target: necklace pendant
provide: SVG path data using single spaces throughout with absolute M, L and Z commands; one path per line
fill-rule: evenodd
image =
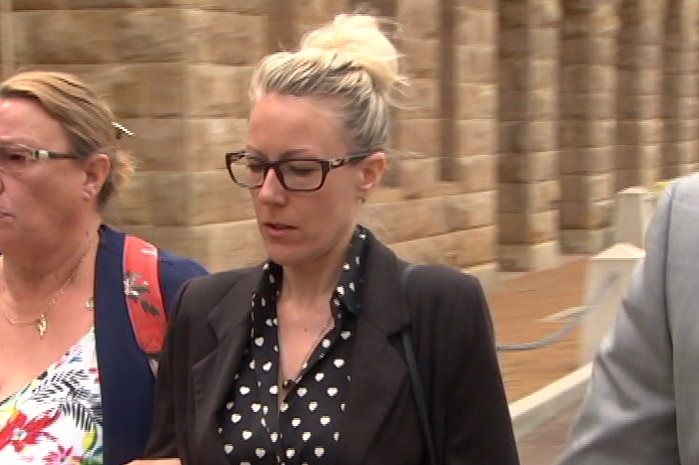
M 42 314 L 36 321 L 36 326 L 40 336 L 40 338 L 43 338 L 46 332 L 47 328 L 47 322 L 45 317 L 46 316 Z
M 293 380 L 289 379 L 284 379 L 281 384 L 281 387 L 286 390 L 290 388 L 292 386 L 293 382 Z

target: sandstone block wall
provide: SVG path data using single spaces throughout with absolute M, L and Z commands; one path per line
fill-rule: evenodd
M 655 181 L 691 172 L 698 164 L 698 0 L 305 0 L 0 0 L 0 61 L 3 77 L 18 69 L 38 68 L 67 70 L 85 76 L 107 96 L 120 120 L 139 135 L 127 142 L 139 159 L 139 171 L 111 214 L 111 221 L 177 252 L 195 257 L 214 270 L 252 264 L 264 258 L 247 192 L 233 186 L 223 166 L 223 153 L 243 146 L 248 112 L 247 86 L 254 63 L 266 53 L 293 47 L 304 32 L 363 2 L 382 15 L 397 19 L 401 26 L 394 39 L 403 52 L 413 83 L 402 109 L 395 113 L 391 169 L 383 188 L 367 203 L 363 219 L 404 258 L 470 269 L 488 281 L 497 269 L 524 270 L 556 266 L 560 253 L 594 253 L 609 244 L 614 192 L 634 184 L 650 187 Z

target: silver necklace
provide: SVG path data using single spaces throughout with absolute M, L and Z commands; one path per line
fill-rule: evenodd
M 322 329 L 319 332 L 305 355 L 300 368 L 295 378 L 286 377 L 282 364 L 281 354 L 280 352 L 279 365 L 279 376 L 281 380 L 280 385 L 281 389 L 286 391 L 298 383 L 306 365 L 315 349 L 322 339 L 327 333 L 334 321 L 332 313 L 331 313 Z

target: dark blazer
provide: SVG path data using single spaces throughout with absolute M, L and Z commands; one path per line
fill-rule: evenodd
M 424 444 L 400 339 L 401 331 L 412 323 L 417 356 L 425 388 L 439 463 L 443 464 L 496 465 L 516 465 L 518 461 L 508 408 L 497 362 L 489 313 L 481 287 L 475 278 L 445 267 L 425 266 L 417 268 L 411 276 L 407 299 L 401 285 L 401 274 L 405 265 L 390 250 L 375 239 L 368 239 L 365 259 L 365 273 L 351 366 L 352 374 L 335 464 L 406 465 L 427 463 Z M 154 427 L 147 449 L 150 458 L 180 457 L 185 465 L 229 465 L 217 429 L 217 413 L 225 400 L 249 339 L 251 298 L 261 274 L 260 267 L 221 273 L 192 280 L 183 291 L 167 340 L 158 380 Z
M 155 382 L 146 356 L 136 342 L 124 294 L 124 279 L 123 258 L 125 234 L 106 226 L 102 226 L 100 244 L 97 252 L 95 278 L 95 327 L 96 347 L 101 383 L 104 443 L 104 465 L 120 465 L 142 456 L 151 429 Z M 179 288 L 187 279 L 208 273 L 197 261 L 173 255 L 159 248 L 158 268 L 161 294 L 167 311 L 171 310 Z

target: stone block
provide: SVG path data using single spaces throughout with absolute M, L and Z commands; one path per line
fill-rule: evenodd
M 396 2 L 396 18 L 405 30 L 405 36 L 423 39 L 437 39 L 440 30 L 439 13 L 439 5 L 437 0 L 408 0 L 404 1 Z
M 650 168 L 648 169 L 618 169 L 616 172 L 616 189 L 618 190 L 629 187 L 636 186 L 642 186 L 650 188 L 654 185 L 654 183 L 660 180 L 660 168 Z
M 561 199 L 565 201 L 598 201 L 612 198 L 614 192 L 615 182 L 613 173 L 609 172 L 605 173 L 592 175 L 561 175 L 560 179 L 561 189 Z
M 402 38 L 400 42 L 401 50 L 405 57 L 407 65 L 413 78 L 430 78 L 434 79 L 438 78 L 440 69 L 440 63 L 439 42 L 435 40 L 407 38 Z
M 616 147 L 610 146 L 605 147 L 576 148 L 567 148 L 560 153 L 560 173 L 564 175 L 567 174 L 596 174 L 608 172 L 613 169 L 615 160 L 615 151 Z
M 150 2 L 167 1 L 176 3 L 184 7 L 218 11 L 226 11 L 250 15 L 263 15 L 268 14 L 273 3 L 266 0 L 237 0 L 233 1 L 227 0 L 140 0 Z M 342 1 L 339 1 L 335 4 L 342 4 Z
M 663 94 L 667 97 L 690 97 L 696 94 L 696 89 L 695 76 L 687 76 L 685 79 L 685 75 L 674 75 L 678 77 L 672 79 L 668 79 L 665 81 L 665 85 L 663 89 Z
M 531 0 L 527 2 L 528 8 L 528 13 L 530 20 L 530 25 L 538 27 L 553 27 L 557 26 L 562 17 L 562 10 L 561 6 L 557 0 Z
M 219 223 L 210 225 L 182 227 L 176 226 L 147 226 L 125 225 L 119 227 L 126 232 L 138 235 L 164 248 L 181 255 L 197 259 L 212 272 L 220 271 L 259 264 L 265 259 L 266 254 L 255 220 L 249 220 L 230 223 Z
M 498 94 L 494 85 L 486 84 L 457 84 L 454 86 L 455 94 L 455 119 L 460 120 L 468 119 L 472 118 L 477 119 L 492 119 L 496 118 L 498 109 Z
M 184 39 L 180 45 L 188 59 L 192 62 L 234 65 L 245 65 L 254 66 L 267 51 L 267 28 L 265 22 L 267 18 L 259 15 L 197 10 L 186 10 L 185 15 L 185 30 Z
M 496 151 L 496 138 L 497 124 L 496 120 L 490 119 L 479 119 L 477 120 L 465 120 L 457 121 L 455 125 L 455 138 L 454 155 L 458 157 L 466 157 L 478 155 L 493 155 Z
M 498 208 L 500 212 L 507 213 L 530 213 L 555 210 L 560 199 L 560 184 L 558 180 L 550 180 L 546 181 L 529 183 L 504 183 L 498 185 L 499 189 Z
M 477 45 L 467 46 L 454 47 L 454 56 L 455 60 L 454 67 L 455 79 L 459 82 L 472 82 L 492 84 L 495 78 L 498 67 L 497 56 L 497 49 L 491 46 Z
M 197 227 L 193 230 L 196 230 L 195 240 L 202 243 L 196 245 L 195 251 L 199 254 L 199 248 L 211 270 L 218 271 L 256 265 L 261 263 L 266 259 L 267 254 L 255 220 L 226 223 L 220 223 Z
M 587 130 L 589 135 L 588 142 L 590 146 L 596 147 L 614 145 L 617 141 L 617 122 L 614 120 L 593 120 L 586 123 Z
M 617 49 L 618 51 L 616 37 L 613 33 L 606 36 L 599 36 L 590 38 L 589 42 L 589 46 L 592 53 L 590 55 L 594 62 L 600 65 L 615 67 L 617 59 Z
M 680 164 L 686 164 L 691 165 L 695 158 L 698 152 L 697 146 L 698 144 L 696 140 L 681 142 L 677 144 L 677 159 Z
M 107 223 L 122 225 L 124 224 L 135 225 L 149 225 L 154 223 L 154 207 L 151 201 L 151 193 L 147 175 L 137 171 L 132 176 L 124 190 L 114 197 L 108 206 L 105 217 Z
M 562 147 L 571 148 L 598 147 L 602 147 L 615 144 L 617 139 L 617 122 L 614 120 L 580 120 L 571 119 L 560 122 L 560 143 Z
M 446 235 L 447 240 L 443 254 L 444 265 L 458 268 L 464 268 L 494 262 L 496 258 L 496 248 L 497 228 L 494 226 L 487 226 L 453 233 Z
M 646 67 L 654 68 L 658 67 L 659 45 L 650 45 L 640 44 L 635 40 L 630 42 L 620 42 L 619 53 L 618 57 L 619 63 L 619 68 L 625 70 L 633 70 L 634 72 L 639 69 Z
M 247 120 L 242 118 L 198 118 L 190 119 L 187 125 L 187 137 L 185 146 L 187 169 L 194 170 L 212 170 L 225 168 L 225 153 L 239 150 L 245 147 L 247 140 Z
M 182 117 L 186 111 L 184 93 L 187 71 L 184 65 L 177 63 L 138 63 L 112 66 L 105 76 L 109 81 L 111 99 L 114 112 L 124 118 L 165 117 Z
M 531 90 L 542 89 L 557 90 L 559 87 L 559 63 L 553 59 L 530 59 L 527 68 L 527 74 L 518 78 L 526 80 L 526 87 Z
M 173 253 L 198 260 L 205 266 L 208 266 L 207 257 L 201 245 L 194 243 L 195 232 L 192 228 L 177 226 L 164 227 L 160 226 L 154 226 L 132 225 L 116 221 L 109 223 L 127 233 L 139 236 L 151 242 L 159 247 L 169 251 Z
M 165 226 L 189 226 L 230 221 L 236 221 L 253 218 L 254 214 L 248 190 L 240 188 L 232 183 L 224 170 L 200 172 L 152 172 L 144 171 L 136 172 L 119 202 L 119 216 L 125 224 Z
M 15 61 L 19 64 L 37 64 L 107 63 L 115 60 L 114 39 L 114 24 L 112 13 L 107 11 L 63 11 L 38 11 L 18 12 L 13 14 L 14 49 Z
M 192 168 L 192 159 L 193 153 L 187 150 L 187 143 L 188 139 L 186 129 L 191 123 L 180 118 L 127 118 L 119 121 L 136 134 L 136 137 L 123 138 L 121 144 L 130 151 L 135 159 L 138 170 L 147 171 L 185 171 Z
M 243 67 L 209 64 L 188 65 L 188 77 L 185 90 L 185 98 L 187 103 L 188 115 L 195 117 L 223 117 L 248 118 L 250 108 L 247 93 L 253 67 Z
M 396 121 L 396 149 L 400 152 L 405 153 L 418 154 L 422 156 L 435 156 L 439 154 L 441 143 L 440 120 L 436 119 L 400 119 Z
M 410 114 L 411 118 L 420 119 L 433 119 L 440 118 L 440 93 L 439 82 L 435 79 L 422 78 L 412 80 L 411 85 L 406 94 L 407 101 L 410 101 Z
M 501 58 L 528 58 L 529 51 L 527 36 L 528 32 L 527 26 L 502 28 L 502 25 L 499 31 L 499 53 Z
M 498 158 L 499 165 L 498 176 L 498 181 L 502 183 L 534 182 L 552 180 L 558 178 L 558 151 L 550 152 L 519 153 L 510 155 L 500 155 Z
M 607 120 L 615 120 L 616 116 L 616 101 L 614 92 L 597 92 L 586 95 L 587 103 L 586 114 L 590 119 Z
M 595 84 L 593 84 L 591 77 L 591 65 L 587 63 L 571 65 L 563 66 L 560 75 L 561 84 L 560 82 L 561 92 L 588 92 L 592 90 L 605 90 L 600 88 L 595 89 Z
M 527 93 L 525 114 L 524 117 L 528 120 L 543 121 L 555 121 L 558 116 L 559 106 L 558 102 L 559 94 L 554 90 L 546 89 L 548 90 L 537 90 Z
M 397 166 L 397 172 L 398 184 L 408 199 L 420 197 L 424 192 L 428 192 L 433 185 L 439 180 L 440 166 L 440 162 L 438 158 L 422 158 L 418 159 L 402 159 Z
M 661 144 L 655 144 L 651 145 L 630 145 L 618 146 L 617 150 L 616 163 L 617 168 L 645 169 L 660 166 L 661 154 Z
M 442 202 L 439 197 L 427 198 L 379 204 L 369 204 L 365 206 L 362 215 L 363 220 L 384 242 L 389 243 L 408 241 L 424 237 L 442 234 L 448 232 L 447 222 Z M 414 220 L 420 217 L 420 221 Z
M 545 28 L 534 28 L 529 31 L 528 44 L 529 54 L 530 58 L 556 59 L 557 61 L 559 54 L 559 45 L 558 28 L 552 27 Z
M 515 150 L 522 153 L 535 152 L 544 152 L 558 149 L 557 124 L 553 121 L 525 121 L 517 124 L 517 131 L 515 137 Z
M 497 159 L 494 155 L 474 155 L 472 156 L 460 157 L 456 158 L 456 165 L 455 170 L 458 176 L 456 180 L 459 184 L 464 192 L 473 192 L 488 191 L 496 188 L 496 179 L 497 171 L 496 167 Z
M 133 62 L 177 62 L 183 59 L 185 55 L 184 40 L 187 35 L 182 10 L 176 9 L 123 9 L 114 11 L 114 34 L 116 57 L 118 61 Z
M 614 207 L 614 201 L 611 199 L 606 199 L 595 201 L 586 199 L 569 201 L 564 199 L 560 203 L 560 224 L 562 229 L 586 229 L 590 230 L 608 227 L 612 222 Z
M 498 87 L 500 91 L 521 90 L 526 90 L 529 86 L 529 77 L 530 73 L 529 69 L 531 62 L 526 56 L 518 57 L 505 57 L 501 55 L 498 61 Z M 502 102 L 508 102 L 503 97 Z
M 562 252 L 566 254 L 592 254 L 597 253 L 612 245 L 613 241 L 612 237 L 611 228 L 603 228 L 605 229 L 591 230 L 563 229 L 560 232 L 560 247 Z
M 488 191 L 478 192 L 441 197 L 440 201 L 443 203 L 444 217 L 448 231 L 456 231 L 494 225 L 496 223 L 497 197 L 497 192 L 493 190 Z
M 514 28 L 524 28 L 528 25 L 527 2 L 509 2 L 502 5 L 503 7 L 498 10 L 499 16 L 500 26 L 502 29 L 511 30 Z
M 461 268 L 493 262 L 495 257 L 495 227 L 478 228 L 435 236 L 427 237 L 409 241 L 391 244 L 391 248 L 402 258 L 415 263 L 438 264 Z
M 529 213 L 501 213 L 498 215 L 499 219 L 499 244 L 536 244 L 556 240 L 558 235 L 558 213 L 555 209 L 546 211 Z
M 468 7 L 454 7 L 455 43 L 459 45 L 483 45 L 494 46 L 497 41 L 497 31 L 498 27 L 497 16 L 497 12 L 490 10 L 478 10 Z
M 600 92 L 591 93 L 583 92 L 565 92 L 560 95 L 561 109 L 561 114 L 564 120 L 574 119 L 608 120 L 612 120 L 616 118 L 616 105 L 615 97 L 612 93 Z
M 498 251 L 498 258 L 501 270 L 506 271 L 527 271 L 540 270 L 554 268 L 560 265 L 560 252 L 557 240 L 533 245 L 500 245 Z

